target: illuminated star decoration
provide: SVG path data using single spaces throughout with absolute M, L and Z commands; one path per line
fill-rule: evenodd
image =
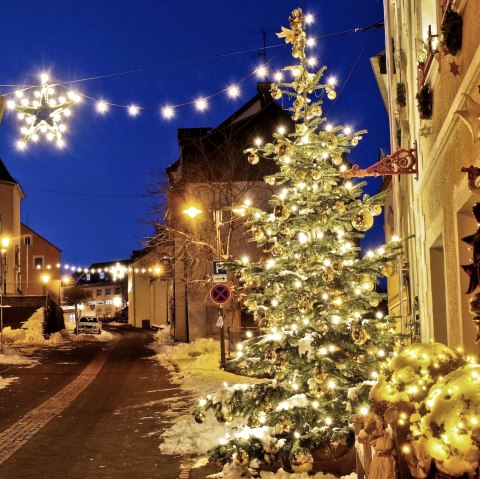
M 62 116 L 70 116 L 70 108 L 80 101 L 80 96 L 73 91 L 69 91 L 67 95 L 68 99 L 63 96 L 56 99 L 51 96 L 54 92 L 54 88 L 47 83 L 48 79 L 47 75 L 42 75 L 42 83 L 39 90 L 34 91 L 36 99 L 31 101 L 27 98 L 25 98 L 22 91 L 15 92 L 21 103 L 18 104 L 11 100 L 7 104 L 8 108 L 17 111 L 19 120 L 24 120 L 25 124 L 20 130 L 24 137 L 16 143 L 19 149 L 25 149 L 27 143 L 30 139 L 35 142 L 40 139 L 38 132 L 43 133 L 46 139 L 50 141 L 56 140 L 57 147 L 64 147 L 63 133 L 66 129 L 65 124 L 61 123 Z
M 475 101 L 467 94 L 462 94 L 465 98 L 465 106 L 463 110 L 458 110 L 455 112 L 465 123 L 469 129 L 472 135 L 475 144 L 480 138 L 480 104 Z

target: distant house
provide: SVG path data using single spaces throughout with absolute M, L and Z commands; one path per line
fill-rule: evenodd
M 105 262 L 92 264 L 82 272 L 78 272 L 71 275 L 72 280 L 64 284 L 63 288 L 71 287 L 74 284 L 90 292 L 90 297 L 83 306 L 82 316 L 88 316 L 111 320 L 117 319 L 121 320 L 123 312 L 127 305 L 128 296 L 127 289 L 127 272 L 129 264 L 129 260 L 123 260 L 119 261 Z
M 60 279 L 61 250 L 36 232 L 28 226 L 22 223 L 21 228 L 20 254 L 21 274 L 20 290 L 24 295 L 37 294 L 43 284 L 43 277 L 47 275 L 50 288 L 58 292 L 60 285 Z

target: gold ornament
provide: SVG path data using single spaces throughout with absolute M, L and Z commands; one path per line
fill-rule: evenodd
M 374 290 L 375 286 L 375 284 L 373 280 L 367 276 L 363 276 L 361 279 L 361 285 L 364 290 L 368 292 L 370 292 Z
M 272 84 L 271 88 L 270 89 L 271 94 L 274 99 L 280 99 L 282 96 L 282 92 L 278 86 L 277 84 Z
M 335 91 L 333 90 L 329 90 L 327 94 L 327 96 L 330 100 L 334 100 L 335 99 L 337 95 Z
M 360 208 L 360 210 L 356 213 L 352 219 L 352 226 L 357 230 L 362 232 L 366 231 L 372 227 L 374 221 L 373 216 L 368 209 L 364 208 Z
M 302 108 L 305 104 L 305 101 L 303 97 L 299 96 L 298 96 L 296 100 L 295 100 L 293 104 L 295 108 L 300 109 L 298 108 Z
M 259 161 L 259 157 L 258 155 L 254 153 L 250 153 L 248 156 L 248 162 L 253 165 L 257 164 Z
M 332 162 L 334 166 L 339 166 L 343 163 L 343 159 L 340 155 L 340 157 L 334 157 L 332 158 Z
M 357 146 L 359 142 L 359 141 L 358 137 L 354 137 L 351 141 L 351 145 L 353 146 Z
M 320 385 L 324 384 L 327 378 L 327 374 L 319 367 L 320 368 L 315 369 L 313 376 L 314 379 L 316 383 Z
M 345 212 L 346 210 L 345 203 L 342 201 L 337 201 L 335 205 L 336 210 L 341 214 Z
M 333 281 L 334 279 L 334 273 L 332 269 L 331 268 L 327 268 L 322 275 L 322 278 L 325 283 L 329 283 Z
M 313 469 L 313 464 L 314 460 L 312 455 L 308 449 L 304 448 L 300 448 L 291 455 L 290 460 L 290 464 L 292 469 L 294 473 L 298 473 L 309 472 Z
M 393 262 L 389 261 L 382 266 L 381 270 L 381 274 L 387 277 L 388 277 L 392 276 L 395 270 L 395 266 Z
M 336 135 L 332 135 L 328 140 L 328 146 L 332 148 L 334 148 L 338 146 L 338 139 Z
M 233 417 L 228 411 L 220 410 L 215 413 L 215 416 L 218 422 L 223 423 L 231 422 L 233 419 Z
M 382 207 L 379 205 L 374 205 L 370 207 L 370 212 L 371 212 L 373 216 L 377 216 L 381 214 L 382 212 Z
M 333 271 L 337 274 L 340 274 L 343 270 L 343 264 L 341 261 L 337 260 L 336 260 L 332 262 L 331 267 Z
M 205 422 L 206 417 L 204 413 L 200 411 L 195 411 L 194 415 L 194 419 L 196 423 L 201 424 Z
M 357 324 L 353 324 L 352 327 L 352 338 L 355 344 L 359 345 L 363 345 L 369 338 L 368 334 L 364 328 L 361 325 Z
M 276 181 L 275 177 L 271 176 L 266 176 L 264 179 L 265 183 L 269 184 L 270 185 L 274 185 Z
M 377 307 L 379 304 L 379 300 L 376 298 L 374 298 L 370 300 L 369 304 L 373 307 Z
M 316 117 L 321 117 L 323 112 L 321 106 L 317 104 L 314 105 L 308 109 L 308 112 L 307 117 L 310 119 Z

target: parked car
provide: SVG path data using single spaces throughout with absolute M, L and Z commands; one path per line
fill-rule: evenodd
M 79 319 L 77 327 L 77 334 L 81 333 L 94 334 L 100 334 L 102 330 L 102 324 L 100 320 L 96 317 L 83 317 Z

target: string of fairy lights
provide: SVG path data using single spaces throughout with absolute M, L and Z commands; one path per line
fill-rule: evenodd
M 173 119 L 181 108 L 188 107 L 193 107 L 199 112 L 204 112 L 208 110 L 213 99 L 225 94 L 231 99 L 237 99 L 241 96 L 242 84 L 252 77 L 264 80 L 271 78 L 276 82 L 284 81 L 284 72 L 280 69 L 275 70 L 270 68 L 277 56 L 276 55 L 239 80 L 226 87 L 207 95 L 195 99 L 174 104 L 165 104 L 159 107 L 154 107 L 135 103 L 127 104 L 109 101 L 104 98 L 96 98 L 70 88 L 70 84 L 144 71 L 148 68 L 62 82 L 58 81 L 50 81 L 49 75 L 45 73 L 40 74 L 40 85 L 8 85 L 19 88 L 3 95 L 11 98 L 6 101 L 7 111 L 16 112 L 20 124 L 20 133 L 23 137 L 17 140 L 16 146 L 20 150 L 25 150 L 30 141 L 34 143 L 44 140 L 54 144 L 59 148 L 64 148 L 66 144 L 64 134 L 70 130 L 67 122 L 75 106 L 85 100 L 93 102 L 97 113 L 104 116 L 110 109 L 116 108 L 125 109 L 130 117 L 136 117 L 146 110 L 157 110 L 165 121 Z M 309 36 L 306 41 L 307 46 L 311 49 L 317 44 L 317 39 L 362 31 L 381 27 L 381 22 L 370 25 L 325 35 Z M 315 67 L 318 61 L 313 53 L 307 60 L 308 67 Z M 334 89 L 337 79 L 332 77 L 328 80 L 331 87 L 331 96 L 336 95 Z M 307 14 L 305 23 L 310 26 L 314 21 L 313 14 Z M 213 57 L 205 57 L 205 59 L 218 58 L 245 52 L 237 52 Z M 276 48 L 285 45 L 274 45 L 266 48 Z M 295 70 L 290 73 L 295 77 Z M 176 62 L 180 64 L 188 62 Z

